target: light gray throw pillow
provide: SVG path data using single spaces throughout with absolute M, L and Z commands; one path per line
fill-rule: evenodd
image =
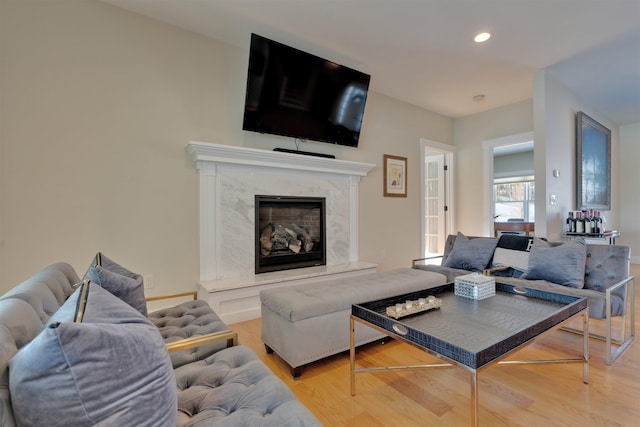
M 18 425 L 59 427 L 100 425 L 127 426 L 175 426 L 177 417 L 177 395 L 173 370 L 164 342 L 156 327 L 137 311 L 101 287 L 87 282 L 78 288 L 65 304 L 77 305 L 83 287 L 89 287 L 82 323 L 74 322 L 75 310 L 65 309 L 35 338 L 12 358 L 9 365 L 11 400 Z
M 561 285 L 580 289 L 584 287 L 584 280 L 586 257 L 586 244 L 584 238 L 579 238 L 553 247 L 547 246 L 545 242 L 538 242 L 534 241 L 530 251 L 529 262 L 529 266 L 527 270 L 521 277 L 522 279 L 537 280 L 544 280 Z
M 90 267 L 93 266 L 100 266 L 107 270 L 133 279 L 142 284 L 143 284 L 143 276 L 137 273 L 131 271 L 111 259 L 105 255 L 101 252 L 98 252 L 90 263 Z
M 461 233 L 458 233 L 451 251 L 442 266 L 480 272 L 488 266 L 497 244 L 498 238 L 481 237 L 470 239 Z
M 122 300 L 138 310 L 145 317 L 148 315 L 146 301 L 144 293 L 144 288 L 143 281 L 111 271 L 101 266 L 90 266 L 86 273 L 84 278 L 89 280 L 107 290 Z

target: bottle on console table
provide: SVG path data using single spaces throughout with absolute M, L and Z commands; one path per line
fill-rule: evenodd
M 606 232 L 606 228 L 605 226 L 606 222 L 606 218 L 602 214 L 600 211 L 599 215 L 600 229 L 600 233 L 603 234 Z
M 574 216 L 572 211 L 569 211 L 568 216 L 566 220 L 566 231 L 567 233 L 571 233 L 575 232 L 575 221 Z
M 585 231 L 584 224 L 585 226 L 584 221 L 582 217 L 582 212 L 577 210 L 576 215 L 576 226 L 575 233 L 583 234 Z
M 591 214 L 589 209 L 587 209 L 583 211 L 584 223 L 584 233 L 587 234 L 591 234 L 592 232 L 592 219 Z

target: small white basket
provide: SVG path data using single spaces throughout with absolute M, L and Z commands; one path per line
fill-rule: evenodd
M 455 295 L 472 299 L 481 300 L 495 295 L 495 278 L 476 273 L 472 273 L 454 278 L 454 291 Z

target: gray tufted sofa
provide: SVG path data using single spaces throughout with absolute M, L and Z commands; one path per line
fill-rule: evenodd
M 635 339 L 635 320 L 634 303 L 635 299 L 634 277 L 630 275 L 630 250 L 628 246 L 614 245 L 586 244 L 584 264 L 580 272 L 583 276 L 582 284 L 576 287 L 559 284 L 553 281 L 526 278 L 526 266 L 519 268 L 524 268 L 525 272 L 506 263 L 496 263 L 496 256 L 503 240 L 531 251 L 532 237 L 513 235 L 504 235 L 499 239 L 487 237 L 463 236 L 459 235 L 448 235 L 443 253 L 440 264 L 428 264 L 429 258 L 413 259 L 412 268 L 444 274 L 450 283 L 458 276 L 468 274 L 473 271 L 495 276 L 497 281 L 508 284 L 583 297 L 587 299 L 590 318 L 605 320 L 605 336 L 591 334 L 592 338 L 600 339 L 606 342 L 605 363 L 612 364 Z M 474 240 L 494 241 L 495 252 L 485 261 L 480 262 L 485 266 L 473 269 L 455 268 L 447 261 L 453 252 L 458 237 Z M 613 337 L 612 324 L 612 317 L 620 317 L 620 329 L 617 337 Z M 562 263 L 566 263 L 566 269 L 572 268 L 570 260 L 563 258 L 561 251 L 557 259 L 562 269 Z M 545 242 L 550 248 L 559 248 L 568 242 Z M 626 331 L 627 313 L 630 313 L 629 332 Z M 548 275 L 552 277 L 553 268 L 550 264 Z M 571 329 L 572 332 L 582 332 Z
M 72 267 L 65 263 L 56 263 L 35 274 L 0 297 L 0 426 L 18 426 L 13 409 L 31 407 L 35 410 L 44 403 L 35 396 L 21 394 L 17 402 L 12 402 L 12 390 L 18 392 L 22 388 L 13 381 L 29 377 L 31 369 L 42 369 L 52 362 L 50 353 L 32 354 L 28 360 L 40 359 L 42 363 L 18 363 L 46 333 L 65 332 L 65 323 L 75 325 L 81 323 L 92 330 L 115 331 L 120 327 L 141 330 L 140 349 L 134 337 L 125 349 L 138 357 L 127 356 L 118 362 L 111 375 L 87 381 L 100 396 L 99 401 L 87 402 L 86 410 L 78 415 L 87 419 L 82 425 L 148 425 L 208 426 L 320 426 L 319 422 L 295 397 L 285 384 L 269 371 L 252 350 L 237 344 L 237 335 L 227 329 L 214 312 L 200 301 L 192 301 L 144 316 L 112 294 L 89 281 L 82 282 Z M 82 359 L 73 372 L 101 372 L 112 359 L 118 359 L 120 334 L 114 333 L 110 346 L 102 347 L 102 340 L 83 340 L 81 335 L 76 336 L 78 350 L 68 353 L 69 357 Z M 48 390 L 46 385 L 38 392 L 72 396 L 73 401 L 87 392 L 83 389 L 82 374 L 73 380 L 69 390 Z M 79 301 L 95 301 L 90 311 L 94 312 L 95 323 L 91 323 L 86 311 L 82 321 L 60 322 L 68 313 L 78 315 Z M 65 408 L 62 417 L 50 418 L 49 425 L 81 425 L 67 417 Z M 119 399 L 112 402 L 108 386 L 122 382 Z M 168 368 L 169 378 L 155 373 Z M 158 414 L 164 415 L 163 422 L 158 422 Z M 179 355 L 170 359 L 168 351 Z M 85 289 L 92 289 L 85 295 L 80 292 Z

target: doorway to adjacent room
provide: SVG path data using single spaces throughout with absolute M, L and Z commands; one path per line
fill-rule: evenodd
M 455 217 L 453 207 L 453 175 L 451 169 L 453 162 L 453 155 L 452 147 L 433 141 L 421 139 L 421 179 L 422 187 L 421 214 L 421 252 L 424 257 L 436 256 L 443 253 L 447 235 L 454 232 L 455 226 L 453 219 Z
M 504 232 L 517 232 L 523 234 L 532 234 L 535 221 L 535 181 L 533 151 L 534 150 L 533 133 L 529 132 L 483 141 L 485 178 L 484 191 L 484 213 L 485 219 L 484 223 L 485 235 L 498 235 Z M 519 224 L 523 227 L 513 227 Z

